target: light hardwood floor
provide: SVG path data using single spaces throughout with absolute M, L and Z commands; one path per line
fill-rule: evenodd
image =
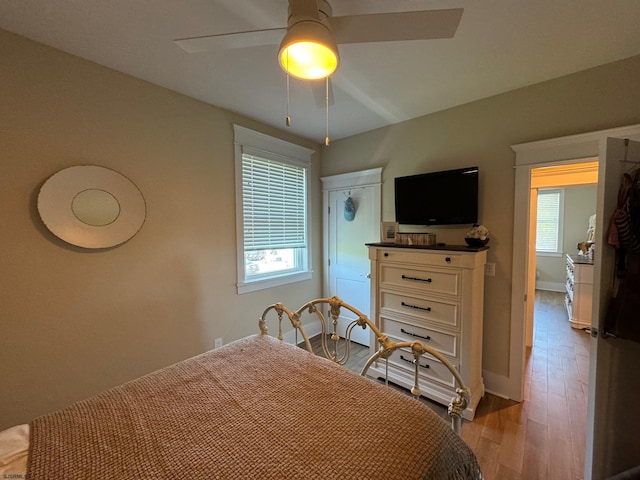
M 463 423 L 461 435 L 474 451 L 481 465 L 485 480 L 537 479 L 552 480 L 583 479 L 589 359 L 589 335 L 583 331 L 571 329 L 563 302 L 564 294 L 540 291 L 536 293 L 534 332 L 534 347 L 527 350 L 525 373 L 525 400 L 519 404 L 487 393 L 480 403 L 474 421 Z M 353 343 L 350 361 L 346 367 L 359 372 L 368 356 L 368 349 Z M 420 399 L 447 420 L 446 408 L 426 399 Z M 319 353 L 319 336 L 312 341 L 315 352 Z
M 474 422 L 467 422 L 463 425 L 462 436 L 473 449 L 481 464 L 486 479 L 583 479 L 589 366 L 589 335 L 581 330 L 571 329 L 563 302 L 564 294 L 549 292 L 536 292 L 534 332 L 534 346 L 527 350 L 525 373 L 525 400 L 521 403 L 511 402 L 488 394 L 481 402 Z

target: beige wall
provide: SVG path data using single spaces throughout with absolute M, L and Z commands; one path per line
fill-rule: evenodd
M 383 220 L 394 220 L 393 178 L 401 175 L 474 165 L 480 167 L 480 220 L 492 233 L 487 261 L 496 263 L 496 277 L 486 277 L 484 320 L 484 346 L 483 365 L 489 390 L 497 390 L 493 378 L 508 377 L 509 368 L 510 313 L 513 243 L 514 154 L 509 145 L 632 124 L 640 123 L 640 90 L 636 84 L 640 74 L 640 55 L 629 59 L 489 98 L 391 126 L 333 142 L 331 146 L 323 149 L 321 175 L 330 175 L 379 166 L 383 167 Z M 467 228 L 433 228 L 428 229 L 437 234 L 438 241 L 461 244 Z
M 215 338 L 222 337 L 227 342 L 258 331 L 256 322 L 265 305 L 281 300 L 292 307 L 321 294 L 321 200 L 317 154 L 312 168 L 314 269 L 312 281 L 238 296 L 236 290 L 233 122 L 317 149 L 316 145 L 230 113 L 0 30 L 0 206 L 0 338 L 3 344 L 0 353 L 0 429 L 53 410 L 160 367 L 212 348 Z M 111 250 L 91 251 L 72 247 L 47 232 L 36 211 L 36 196 L 45 179 L 62 168 L 81 164 L 97 164 L 119 171 L 134 181 L 145 196 L 148 216 L 140 232 L 128 242 Z

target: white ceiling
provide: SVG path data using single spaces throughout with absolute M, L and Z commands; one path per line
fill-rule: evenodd
M 332 0 L 333 15 L 464 7 L 463 15 L 455 38 L 406 42 L 340 45 L 341 65 L 332 78 L 334 102 L 330 109 L 330 138 L 334 140 L 621 59 L 640 54 L 640 0 Z M 276 59 L 277 45 L 189 54 L 172 42 L 177 38 L 286 26 L 287 0 L 0 0 L 0 27 L 103 65 L 218 106 L 226 108 L 280 128 L 286 128 L 286 78 Z M 292 79 L 289 111 L 292 118 L 291 132 L 322 143 L 325 136 L 325 110 L 317 106 L 309 83 Z

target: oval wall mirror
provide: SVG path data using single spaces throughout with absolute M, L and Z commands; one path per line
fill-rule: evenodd
M 38 195 L 38 211 L 46 227 L 55 235 L 70 244 L 86 248 L 108 248 L 124 243 L 136 234 L 144 222 L 146 214 L 146 206 L 142 194 L 133 182 L 119 173 L 104 167 L 96 166 L 75 166 L 61 170 L 45 181 Z

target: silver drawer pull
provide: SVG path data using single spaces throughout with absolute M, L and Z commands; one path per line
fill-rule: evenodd
M 430 336 L 423 336 L 404 330 L 406 329 L 401 328 L 401 332 L 407 335 L 417 338 L 423 339 L 428 341 L 432 340 Z
M 400 359 L 406 362 L 413 364 L 415 364 L 415 360 L 406 358 L 402 355 L 400 355 Z M 420 364 L 418 365 L 422 368 L 428 369 L 430 368 L 429 364 Z
M 431 283 L 432 281 L 432 279 L 431 278 L 423 279 L 425 278 L 414 277 L 408 276 L 403 274 L 401 278 L 404 280 L 418 281 L 422 282 Z
M 431 312 L 431 307 L 423 307 L 406 303 L 402 301 L 401 304 L 403 306 L 409 308 Z

